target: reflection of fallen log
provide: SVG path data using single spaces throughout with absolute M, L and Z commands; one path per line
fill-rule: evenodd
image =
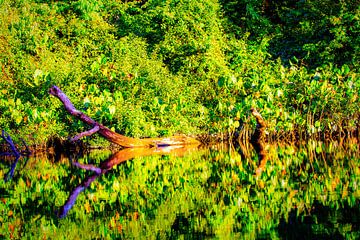
M 85 180 L 72 191 L 68 199 L 64 205 L 63 205 L 58 213 L 58 217 L 61 218 L 65 217 L 70 209 L 72 208 L 79 194 L 84 191 L 87 187 L 89 187 L 92 182 L 99 176 L 101 175 L 97 174 L 93 174 L 93 175 L 86 177 Z
M 66 110 L 71 114 L 92 127 L 92 129 L 88 131 L 79 134 L 70 140 L 75 141 L 85 136 L 89 136 L 97 132 L 109 141 L 113 143 L 117 144 L 123 147 L 133 148 L 134 147 L 147 147 L 177 145 L 185 145 L 194 144 L 199 146 L 200 142 L 193 138 L 185 136 L 174 136 L 166 138 L 155 138 L 141 139 L 131 138 L 124 136 L 112 131 L 108 128 L 100 124 L 85 114 L 75 108 L 67 96 L 56 86 L 52 86 L 49 90 L 50 94 L 60 99 L 63 104 Z
M 83 182 L 74 189 L 70 194 L 65 204 L 63 205 L 57 215 L 61 218 L 65 217 L 70 209 L 72 208 L 79 194 L 89 187 L 91 183 L 101 175 L 106 173 L 110 170 L 115 166 L 123 163 L 129 160 L 139 157 L 154 155 L 169 155 L 174 156 L 181 157 L 193 151 L 197 151 L 199 149 L 195 146 L 181 146 L 172 146 L 153 148 L 128 148 L 121 150 L 113 155 L 107 160 L 101 163 L 99 167 L 91 164 L 82 164 L 78 162 L 73 162 L 73 165 L 79 168 L 89 171 L 93 172 L 93 174 L 85 178 Z

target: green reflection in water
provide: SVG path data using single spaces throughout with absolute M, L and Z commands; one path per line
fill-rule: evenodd
M 158 238 L 162 239 L 175 238 L 215 238 L 219 239 L 236 238 L 250 239 L 263 238 L 273 239 L 314 238 L 336 238 L 359 239 L 360 235 L 360 193 L 359 189 L 360 177 L 359 147 L 357 141 L 341 145 L 335 142 L 327 144 L 319 142 L 309 142 L 303 146 L 275 144 L 268 145 L 267 163 L 261 163 L 263 168 L 261 174 L 255 175 L 260 164 L 256 154 L 250 146 L 217 146 L 187 151 L 182 154 L 161 154 L 139 157 L 116 166 L 96 178 L 85 191 L 79 194 L 75 203 L 66 217 L 59 219 L 56 213 L 65 203 L 73 190 L 94 173 L 72 166 L 67 158 L 55 159 L 51 156 L 38 156 L 30 159 L 25 167 L 18 167 L 12 180 L 8 182 L 0 181 L 0 237 L 5 238 L 85 238 Z M 80 163 L 98 165 L 109 158 L 111 152 L 94 152 L 88 156 L 78 159 Z M 4 178 L 12 161 L 3 158 L 0 162 L 0 179 Z

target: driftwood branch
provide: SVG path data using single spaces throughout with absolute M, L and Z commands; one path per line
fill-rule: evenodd
M 98 131 L 99 131 L 100 128 L 97 124 L 95 127 L 87 131 L 81 133 L 70 139 L 71 142 L 74 142 L 85 136 L 90 136 Z
M 68 97 L 56 86 L 52 86 L 49 90 L 49 94 L 50 94 L 58 98 L 63 104 L 67 112 L 79 119 L 83 122 L 93 127 L 93 129 L 75 136 L 73 139 L 78 139 L 83 136 L 88 136 L 96 132 L 111 142 L 119 145 L 123 147 L 131 148 L 136 147 L 153 147 L 175 145 L 182 145 L 195 144 L 199 146 L 200 142 L 193 138 L 185 136 L 175 136 L 167 138 L 156 138 L 140 139 L 127 137 L 112 131 L 108 128 L 102 125 L 91 118 L 85 114 L 75 108 Z

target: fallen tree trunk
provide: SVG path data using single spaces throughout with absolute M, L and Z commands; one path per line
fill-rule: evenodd
M 124 136 L 113 131 L 92 119 L 88 116 L 82 112 L 76 109 L 67 96 L 56 86 L 52 86 L 49 90 L 49 94 L 50 94 L 58 98 L 63 103 L 66 110 L 68 112 L 85 123 L 92 127 L 92 129 L 85 132 L 79 134 L 70 140 L 74 141 L 77 140 L 84 136 L 88 136 L 93 134 L 97 132 L 106 139 L 111 142 L 119 145 L 123 147 L 131 148 L 138 147 L 156 147 L 160 146 L 181 145 L 195 144 L 199 146 L 200 142 L 193 138 L 185 136 L 174 136 L 166 138 L 150 138 L 144 139 L 132 138 Z

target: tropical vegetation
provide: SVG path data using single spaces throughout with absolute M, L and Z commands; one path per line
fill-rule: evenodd
M 355 133 L 359 126 L 359 98 L 360 6 L 358 1 L 349 0 L 339 1 L 311 1 L 209 0 L 190 1 L 186 0 L 110 1 L 95 0 L 59 1 L 25 0 L 0 0 L 0 127 L 15 137 L 22 137 L 31 144 L 43 143 L 54 137 L 63 138 L 84 130 L 85 126 L 65 113 L 59 101 L 48 95 L 49 86 L 57 85 L 67 94 L 77 107 L 98 121 L 127 136 L 142 137 L 165 136 L 176 134 L 202 134 L 223 133 L 232 134 L 251 129 L 254 121 L 250 117 L 250 108 L 255 107 L 267 119 L 269 134 L 276 136 L 290 133 L 297 136 L 326 136 Z

